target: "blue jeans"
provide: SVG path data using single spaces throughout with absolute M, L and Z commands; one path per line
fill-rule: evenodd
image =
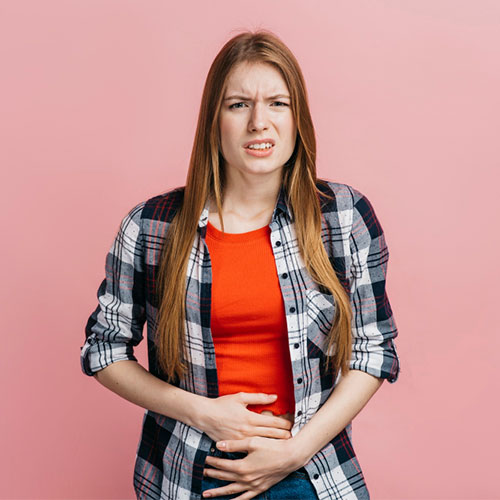
M 261 494 L 255 496 L 253 500 L 318 500 L 318 497 L 305 469 L 303 467 L 293 472 Z M 202 482 L 202 493 L 206 490 L 221 487 L 232 483 L 232 481 L 226 481 L 211 477 L 204 476 Z M 235 452 L 224 452 L 214 447 L 209 451 L 209 456 L 227 459 L 240 459 L 245 457 L 247 453 Z M 243 494 L 241 491 L 240 493 L 228 495 L 223 495 L 211 498 L 219 500 L 226 500 L 233 499 Z

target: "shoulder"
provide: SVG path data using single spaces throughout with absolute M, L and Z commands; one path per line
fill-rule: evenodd
M 371 247 L 382 249 L 381 254 L 388 254 L 383 227 L 372 203 L 364 192 L 348 184 L 336 182 L 325 179 L 318 179 L 317 185 L 323 195 L 321 204 L 323 217 L 330 226 L 339 225 L 349 236 L 351 251 L 357 251 Z
M 323 178 L 318 178 L 316 184 L 320 201 L 321 212 L 324 223 L 331 228 L 338 229 L 344 234 L 350 233 L 355 217 L 355 210 L 356 204 L 363 195 L 359 191 L 349 184 L 338 182 Z
M 373 206 L 366 194 L 349 184 L 337 182 L 322 178 L 318 178 L 316 183 L 320 194 L 321 211 L 326 216 L 329 214 L 342 214 L 341 217 L 345 220 L 350 220 L 351 224 L 356 224 L 356 219 L 362 219 L 368 222 L 371 220 L 378 224 L 378 220 Z
M 184 186 L 177 187 L 134 204 L 125 215 L 122 219 L 120 225 L 120 231 L 126 235 L 138 237 L 145 227 L 147 232 L 157 232 L 158 224 L 170 223 L 181 206 L 184 192 Z
M 363 240 L 374 239 L 384 234 L 381 223 L 371 202 L 365 193 L 349 184 L 336 182 L 326 179 L 317 179 L 317 186 L 320 192 L 321 208 L 322 215 L 327 224 L 331 226 L 339 226 L 350 233 L 351 237 Z
M 154 221 L 171 222 L 177 212 L 182 205 L 185 186 L 180 186 L 152 197 L 143 202 L 143 208 L 141 218 Z
M 124 221 L 130 219 L 138 223 L 144 219 L 152 221 L 171 222 L 177 211 L 182 205 L 184 190 L 184 185 L 162 193 L 136 203 L 128 212 L 124 218 Z
M 352 210 L 361 204 L 369 202 L 365 194 L 358 189 L 348 184 L 338 182 L 323 178 L 318 178 L 316 184 L 318 189 L 321 193 L 320 197 L 322 212 L 326 212 L 334 210 L 337 211 Z

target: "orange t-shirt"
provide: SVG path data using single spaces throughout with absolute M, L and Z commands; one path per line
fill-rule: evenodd
M 247 405 L 248 409 L 259 413 L 264 410 L 270 410 L 276 415 L 295 412 L 294 388 L 285 311 L 270 239 L 270 228 L 266 226 L 246 233 L 223 233 L 208 222 L 206 240 L 212 265 L 211 328 L 214 344 L 220 396 L 242 391 L 275 394 L 279 395 L 273 404 L 261 405 Z

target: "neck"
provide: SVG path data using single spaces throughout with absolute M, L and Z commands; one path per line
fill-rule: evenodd
M 273 172 L 268 175 L 246 175 L 232 169 L 230 169 L 226 176 L 226 184 L 223 195 L 222 211 L 225 213 L 247 214 L 250 218 L 274 209 L 279 191 L 282 183 L 282 171 Z

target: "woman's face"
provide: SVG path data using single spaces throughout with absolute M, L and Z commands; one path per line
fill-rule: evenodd
M 278 70 L 269 64 L 244 62 L 235 66 L 229 74 L 219 118 L 219 126 L 222 154 L 225 160 L 226 169 L 237 169 L 244 175 L 252 174 L 257 175 L 273 174 L 281 178 L 283 166 L 293 153 L 296 139 L 296 126 L 290 105 L 290 94 L 285 81 Z M 270 149 L 248 149 L 248 143 L 255 140 L 273 145 Z

